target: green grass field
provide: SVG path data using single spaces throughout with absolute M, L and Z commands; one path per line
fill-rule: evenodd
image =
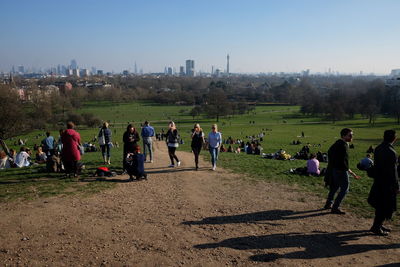
M 246 136 L 258 134 L 265 131 L 266 135 L 262 144 L 265 153 L 272 153 L 282 148 L 292 155 L 299 151 L 304 144 L 311 143 L 311 152 L 321 151 L 325 152 L 334 141 L 339 138 L 339 133 L 342 128 L 349 127 L 353 129 L 355 134 L 353 143 L 355 148 L 350 150 L 350 167 L 363 178 L 359 181 L 352 179 L 351 184 L 351 191 L 345 201 L 346 205 L 368 215 L 372 215 L 372 211 L 366 202 L 367 195 L 372 181 L 366 174 L 356 169 L 357 162 L 364 157 L 369 146 L 375 146 L 380 143 L 385 129 L 393 129 L 400 130 L 400 126 L 395 123 L 394 119 L 381 117 L 374 125 L 369 125 L 367 120 L 359 116 L 352 120 L 342 121 L 334 123 L 317 118 L 301 116 L 298 106 L 275 106 L 261 105 L 248 114 L 227 118 L 222 118 L 218 124 L 224 138 L 229 136 L 246 140 Z M 169 120 L 174 120 L 185 143 L 179 150 L 184 151 L 190 151 L 189 140 L 190 130 L 195 122 L 199 122 L 207 134 L 210 130 L 211 126 L 216 120 L 204 118 L 193 118 L 187 114 L 191 110 L 191 106 L 156 106 L 146 102 L 117 104 L 108 102 L 88 103 L 77 113 L 90 112 L 112 124 L 113 140 L 119 142 L 120 148 L 112 148 L 112 164 L 110 168 L 117 171 L 121 170 L 122 146 L 122 135 L 128 123 L 133 122 L 139 129 L 141 122 L 148 119 L 159 133 L 163 127 L 165 131 Z M 71 179 L 63 179 L 61 174 L 47 174 L 42 171 L 42 166 L 28 168 L 4 170 L 0 171 L 0 201 L 6 201 L 18 199 L 29 199 L 56 195 L 79 194 L 93 193 L 103 189 L 112 188 L 115 184 L 99 181 L 78 181 Z M 328 192 L 323 187 L 323 179 L 314 177 L 291 175 L 286 172 L 291 168 L 305 166 L 306 162 L 302 160 L 286 161 L 272 160 L 250 155 L 229 153 L 222 153 L 218 164 L 239 173 L 245 173 L 253 177 L 288 184 L 295 184 L 306 190 L 325 196 Z M 100 152 L 86 153 L 83 157 L 83 161 L 86 167 L 83 177 L 89 177 L 97 167 L 102 165 Z M 98 132 L 98 128 L 77 127 L 84 142 L 90 141 Z M 28 140 L 27 145 L 32 148 L 35 143 L 39 144 L 43 137 L 35 138 L 40 132 L 36 131 L 22 137 Z M 303 145 L 291 145 L 292 140 L 300 140 Z M 10 147 L 17 148 L 12 141 L 8 140 Z M 53 129 L 54 137 L 58 136 L 57 129 Z M 208 153 L 202 152 L 208 159 Z M 303 130 L 305 137 L 300 137 Z M 325 166 L 322 162 L 321 167 Z

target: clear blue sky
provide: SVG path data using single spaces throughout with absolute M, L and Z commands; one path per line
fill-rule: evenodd
M 2 0 L 0 6 L 0 71 L 8 71 L 12 66 L 41 67 L 55 66 L 59 64 L 69 64 L 71 59 L 76 59 L 80 67 L 95 67 L 109 71 L 133 70 L 135 61 L 146 72 L 163 71 L 165 66 L 179 67 L 187 59 L 195 59 L 196 70 L 210 71 L 212 65 L 225 70 L 227 52 L 231 57 L 231 72 L 289 72 L 309 69 L 313 72 L 323 72 L 329 69 L 344 72 L 373 72 L 386 75 L 392 68 L 400 68 L 400 0 L 250 0 L 156 0 L 152 1 L 106 0 Z

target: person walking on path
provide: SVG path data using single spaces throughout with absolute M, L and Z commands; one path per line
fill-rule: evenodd
M 217 124 L 213 124 L 212 127 L 212 131 L 209 133 L 208 138 L 208 143 L 209 151 L 211 155 L 212 170 L 215 171 L 216 169 L 216 165 L 218 158 L 219 151 L 221 144 L 222 140 L 222 136 L 220 132 L 218 132 L 218 129 Z
M 99 132 L 98 136 L 98 140 L 101 150 L 104 163 L 105 164 L 111 164 L 110 159 L 110 151 L 112 146 L 112 142 L 111 138 L 112 134 L 111 130 L 109 128 L 109 124 L 108 122 L 104 122 L 102 127 Z
M 193 130 L 192 128 L 191 140 L 192 138 L 191 147 L 195 157 L 195 169 L 198 170 L 199 166 L 199 155 L 201 150 L 204 143 L 204 135 L 203 131 L 198 123 L 197 122 L 194 126 Z
M 75 126 L 73 122 L 67 122 L 67 129 L 62 133 L 61 138 L 63 146 L 62 153 L 62 159 L 68 177 L 71 173 L 76 177 L 78 174 L 78 162 L 81 158 L 81 154 L 79 148 L 81 145 L 81 141 L 80 134 L 74 130 Z
M 383 222 L 388 219 L 391 219 L 394 211 L 396 211 L 397 195 L 399 192 L 398 165 L 398 155 L 394 149 L 393 145 L 396 140 L 396 132 L 393 130 L 386 130 L 384 133 L 384 141 L 375 149 L 374 158 L 375 162 L 374 169 L 374 181 L 369 195 L 368 202 L 371 206 L 375 208 L 375 218 L 371 230 L 374 234 L 383 236 L 388 235 L 390 229 L 383 226 Z
M 169 124 L 169 128 L 166 134 L 166 141 L 168 149 L 168 153 L 170 158 L 171 164 L 170 163 L 169 167 L 175 167 L 174 159 L 176 160 L 177 166 L 180 166 L 181 163 L 175 153 L 176 151 L 176 149 L 179 145 L 179 135 L 174 122 L 172 120 Z
M 330 189 L 324 209 L 331 209 L 331 213 L 336 214 L 344 214 L 346 213 L 340 210 L 340 205 L 345 197 L 349 190 L 349 173 L 356 179 L 360 179 L 361 177 L 356 175 L 353 171 L 349 169 L 349 156 L 348 152 L 349 148 L 348 142 L 351 142 L 353 137 L 353 132 L 350 128 L 345 128 L 340 131 L 341 138 L 334 143 L 328 150 L 328 168 L 331 179 L 329 185 Z M 339 188 L 341 188 L 334 202 L 333 201 L 335 195 Z
M 148 121 L 144 121 L 144 126 L 141 131 L 141 135 L 143 140 L 143 151 L 145 162 L 147 159 L 147 152 L 149 155 L 149 159 L 151 163 L 153 163 L 153 159 L 152 142 L 153 142 L 151 138 L 155 136 L 155 132 L 153 127 L 151 127 Z
M 137 142 L 140 141 L 139 133 L 136 131 L 135 127 L 131 124 L 130 123 L 127 127 L 126 131 L 123 135 L 123 140 L 124 144 L 123 151 L 123 165 L 124 173 L 126 170 L 126 158 L 128 153 L 134 153 L 135 149 L 136 145 L 137 147 Z

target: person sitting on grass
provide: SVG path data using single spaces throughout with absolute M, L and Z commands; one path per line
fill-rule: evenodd
M 25 167 L 29 167 L 31 164 L 30 159 L 30 152 L 29 148 L 21 147 L 20 152 L 16 155 L 16 159 L 15 161 L 16 167 L 20 168 Z
M 311 175 L 318 176 L 320 175 L 319 162 L 316 158 L 316 156 L 313 152 L 310 156 L 310 158 L 307 162 L 307 173 Z
M 365 158 L 363 158 L 360 162 L 360 167 L 364 170 L 366 170 L 372 167 L 374 164 L 373 160 L 371 158 L 371 154 L 367 154 Z
M 44 153 L 42 148 L 40 145 L 37 149 L 36 157 L 35 159 L 35 163 L 40 164 L 46 163 L 47 159 L 46 153 Z
M 230 153 L 234 152 L 233 149 L 232 145 L 229 145 L 228 150 L 227 148 L 227 152 L 232 152 Z
M 253 154 L 253 146 L 249 143 L 251 142 L 247 142 L 246 145 L 245 150 L 247 155 L 248 154 Z
M 4 169 L 12 167 L 10 165 L 10 162 L 7 155 L 5 151 L 0 151 L 0 169 Z
M 220 148 L 220 152 L 226 152 L 227 151 L 224 145 L 222 144 Z
M 263 150 L 263 149 L 260 143 L 258 143 L 255 145 L 254 154 L 257 155 L 261 155 L 261 154 Z

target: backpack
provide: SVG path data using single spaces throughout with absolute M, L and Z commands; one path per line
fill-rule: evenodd
M 105 145 L 105 142 L 104 129 L 102 128 L 99 133 L 98 138 L 99 136 L 98 141 L 100 146 L 103 145 Z
M 116 176 L 116 173 L 115 172 L 111 172 L 107 167 L 99 167 L 96 169 L 95 176 L 104 177 L 111 177 Z

